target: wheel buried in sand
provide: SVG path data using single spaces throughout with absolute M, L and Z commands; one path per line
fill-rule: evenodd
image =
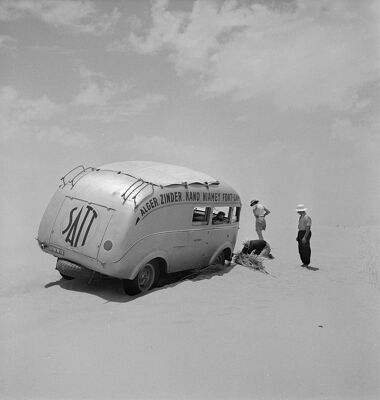
M 156 262 L 152 260 L 144 265 L 139 271 L 137 275 L 133 280 L 125 279 L 123 281 L 123 287 L 126 294 L 130 295 L 134 295 L 147 292 L 154 287 L 157 282 L 159 275 L 158 270 L 158 266 Z
M 222 267 L 225 263 L 226 257 L 224 252 L 221 252 L 214 261 L 211 265 L 222 265 Z

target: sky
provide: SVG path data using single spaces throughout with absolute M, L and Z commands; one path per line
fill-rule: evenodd
M 253 1 L 127 0 L 123 1 L 25 0 L 0 0 L 0 164 L 2 236 L 11 239 L 10 229 L 20 235 L 36 234 L 42 213 L 64 174 L 76 165 L 95 166 L 123 160 L 148 160 L 180 165 L 198 170 L 228 183 L 238 191 L 243 202 L 241 226 L 254 230 L 249 201 L 255 197 L 270 210 L 268 230 L 283 224 L 297 230 L 296 204 L 303 203 L 308 207 L 314 226 L 380 224 L 380 144 L 379 97 L 380 2 L 368 0 L 261 0 Z

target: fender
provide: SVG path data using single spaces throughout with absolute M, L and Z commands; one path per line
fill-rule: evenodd
M 168 265 L 169 256 L 167 252 L 163 250 L 155 250 L 143 258 L 141 262 L 140 262 L 133 268 L 131 273 L 129 275 L 128 279 L 134 279 L 137 275 L 140 269 L 148 262 L 156 258 L 162 258 L 166 263 Z
M 217 248 L 217 249 L 213 254 L 209 262 L 209 265 L 211 265 L 216 259 L 220 253 L 226 249 L 230 249 L 232 255 L 233 249 L 232 242 L 228 241 L 226 241 Z

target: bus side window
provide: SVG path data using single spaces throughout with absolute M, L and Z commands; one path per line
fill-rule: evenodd
M 213 211 L 213 215 L 212 224 L 226 224 L 230 222 L 230 217 L 229 219 L 230 212 L 230 208 L 228 207 L 214 207 Z
M 209 216 L 210 212 L 210 209 L 205 207 L 195 207 L 193 211 L 192 221 L 193 225 L 207 225 L 208 223 Z

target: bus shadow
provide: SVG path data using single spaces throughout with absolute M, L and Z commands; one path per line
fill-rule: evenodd
M 194 282 L 207 279 L 210 279 L 216 276 L 221 276 L 225 274 L 230 272 L 234 267 L 234 265 L 228 264 L 223 265 L 219 264 L 220 265 L 213 265 L 199 269 L 195 269 L 176 273 L 168 274 L 162 278 L 157 286 L 157 289 L 172 287 L 176 286 L 182 282 L 189 280 Z
M 44 286 L 46 289 L 57 286 L 67 291 L 71 291 L 81 293 L 85 293 L 99 297 L 105 300 L 105 303 L 111 302 L 124 303 L 135 300 L 138 296 L 129 296 L 125 294 L 121 280 L 116 278 L 106 276 L 102 276 L 92 280 L 88 280 L 81 278 L 76 278 L 71 280 L 67 280 L 62 278 L 49 283 Z
M 46 289 L 56 286 L 68 291 L 72 291 L 82 293 L 87 293 L 101 298 L 107 302 L 125 303 L 130 302 L 154 292 L 173 288 L 185 281 L 192 281 L 194 282 L 212 278 L 216 276 L 221 276 L 231 271 L 235 265 L 225 265 L 214 265 L 203 268 L 184 271 L 176 273 L 166 274 L 161 277 L 157 285 L 151 291 L 134 296 L 130 296 L 125 293 L 120 279 L 104 276 L 98 277 L 89 281 L 84 279 L 78 279 L 67 280 L 62 278 L 44 285 Z

